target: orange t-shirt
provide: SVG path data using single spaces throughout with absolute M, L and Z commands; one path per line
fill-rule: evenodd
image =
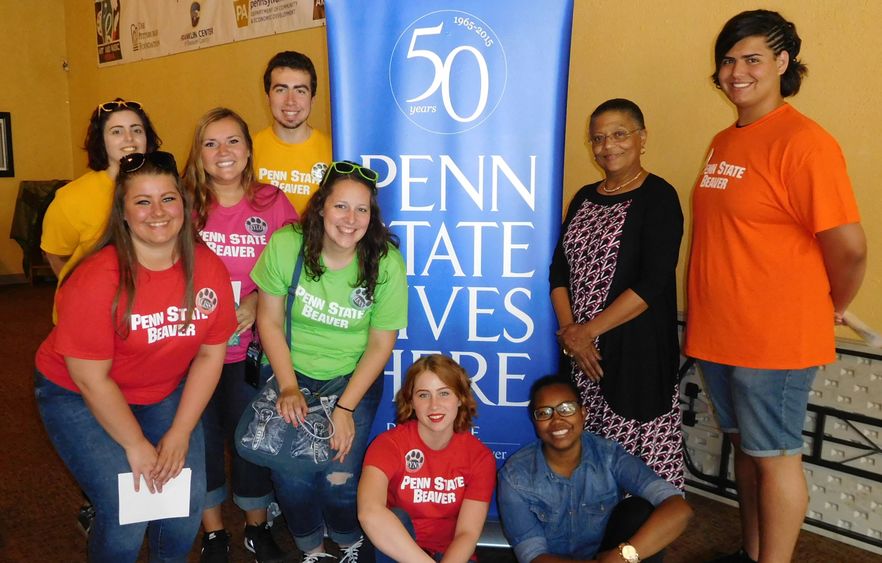
M 745 128 L 732 125 L 713 138 L 704 169 L 693 190 L 693 235 L 687 287 L 687 322 L 685 355 L 728 365 L 765 369 L 800 369 L 834 361 L 833 309 L 828 279 L 815 233 L 860 220 L 841 148 L 830 134 L 786 103 Z

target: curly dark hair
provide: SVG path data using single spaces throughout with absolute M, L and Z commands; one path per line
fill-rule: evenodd
M 96 171 L 106 170 L 109 166 L 107 150 L 104 140 L 104 128 L 111 114 L 121 111 L 132 111 L 140 118 L 146 135 L 146 152 L 152 152 L 158 150 L 162 144 L 161 140 L 143 107 L 125 106 L 126 100 L 118 97 L 111 102 L 123 102 L 109 111 L 101 108 L 102 104 L 97 107 L 91 115 L 84 142 L 84 148 L 88 156 L 88 165 L 91 170 Z
M 354 287 L 365 287 L 367 294 L 367 298 L 372 301 L 378 280 L 380 260 L 387 255 L 389 246 L 399 247 L 399 239 L 383 223 L 377 197 L 376 183 L 369 180 L 356 171 L 345 173 L 337 172 L 332 164 L 324 175 L 317 191 L 310 199 L 299 224 L 296 228 L 303 234 L 303 263 L 305 272 L 312 280 L 318 280 L 325 270 L 320 261 L 324 235 L 324 220 L 322 213 L 326 202 L 332 193 L 335 185 L 342 180 L 352 180 L 365 186 L 370 192 L 370 220 L 364 236 L 357 244 L 356 250 L 359 266 L 359 275 Z
M 782 97 L 794 96 L 799 91 L 802 80 L 808 71 L 807 66 L 797 59 L 801 46 L 801 39 L 797 33 L 795 25 L 776 12 L 767 10 L 753 10 L 739 13 L 726 23 L 717 38 L 714 49 L 715 69 L 712 80 L 719 89 L 719 73 L 723 59 L 736 43 L 748 37 L 757 36 L 764 37 L 767 45 L 776 57 L 783 51 L 787 51 L 789 58 L 788 66 L 780 80 L 780 90 Z
M 454 432 L 468 431 L 472 426 L 472 421 L 477 415 L 477 403 L 471 391 L 470 380 L 466 371 L 454 360 L 446 356 L 438 354 L 433 354 L 419 359 L 411 365 L 406 374 L 404 381 L 395 398 L 397 423 L 401 424 L 416 417 L 413 405 L 413 397 L 416 380 L 420 374 L 429 371 L 437 375 L 440 380 L 453 391 L 461 403 L 454 424 Z

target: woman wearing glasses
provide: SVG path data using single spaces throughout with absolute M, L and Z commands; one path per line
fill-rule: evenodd
M 491 451 L 471 434 L 472 420 L 476 413 L 476 402 L 471 392 L 468 374 L 453 360 L 441 354 L 419 358 L 409 369 L 396 398 L 397 426 L 377 437 L 368 449 L 358 493 L 359 518 L 370 540 L 377 549 L 377 562 L 431 562 L 440 561 L 463 562 L 474 560 L 474 551 L 485 521 L 495 484 L 496 466 Z
M 201 556 L 202 562 L 228 561 L 230 535 L 224 528 L 221 508 L 226 496 L 225 445 L 255 393 L 257 381 L 245 382 L 246 351 L 254 335 L 253 327 L 257 306 L 257 288 L 249 275 L 271 234 L 281 227 L 297 220 L 296 211 L 282 192 L 273 186 L 258 183 L 253 175 L 252 140 L 246 123 L 239 115 L 227 108 L 215 108 L 206 113 L 197 124 L 183 178 L 184 187 L 193 200 L 195 226 L 208 247 L 218 255 L 227 267 L 237 300 L 237 330 L 229 342 L 220 382 L 202 418 L 206 442 L 206 464 L 208 492 L 203 520 L 204 531 Z M 285 555 L 275 542 L 267 524 L 267 506 L 272 500 L 272 485 L 269 470 L 243 460 L 233 448 L 231 455 L 233 501 L 246 513 L 245 545 L 261 561 L 277 560 Z
M 222 262 L 208 248 L 195 241 L 188 201 L 180 188 L 174 157 L 166 152 L 126 154 L 120 163 L 107 229 L 91 254 L 79 263 L 60 287 L 56 299 L 59 321 L 36 355 L 35 392 L 41 417 L 57 452 L 97 509 L 88 544 L 89 561 L 136 561 L 146 530 L 153 559 L 185 562 L 199 527 L 205 491 L 204 443 L 199 419 L 218 381 L 228 340 L 237 325 L 228 274 Z M 157 492 L 186 468 L 191 470 L 189 516 L 120 525 L 118 475 L 132 473 L 126 486 Z
M 92 113 L 83 146 L 87 152 L 90 171 L 58 190 L 44 217 L 41 246 L 53 271 L 61 281 L 76 264 L 95 244 L 103 232 L 108 220 L 115 180 L 119 170 L 120 159 L 127 154 L 151 152 L 159 148 L 161 141 L 141 104 L 119 98 L 112 101 L 100 104 Z
M 679 353 L 675 275 L 684 220 L 675 189 L 663 179 L 646 171 L 641 164 L 647 138 L 643 115 L 637 104 L 625 99 L 611 99 L 598 106 L 590 116 L 588 136 L 595 159 L 606 175 L 602 181 L 582 187 L 570 204 L 550 269 L 551 300 L 559 323 L 558 339 L 564 354 L 570 358 L 572 375 L 588 413 L 584 429 L 618 442 L 670 482 L 682 489 L 685 480 L 677 383 Z
M 391 354 L 398 332 L 407 323 L 407 287 L 404 263 L 393 234 L 383 225 L 376 197 L 377 172 L 348 161 L 333 162 L 306 208 L 300 224 L 275 232 L 251 274 L 259 289 L 257 322 L 262 344 L 280 388 L 277 410 L 284 419 L 297 425 L 307 416 L 307 404 L 303 391 L 337 397 L 331 416 L 334 432 L 328 443 L 317 443 L 313 458 L 299 463 L 300 470 L 292 473 L 273 472 L 276 496 L 298 548 L 306 554 L 304 561 L 314 562 L 328 556 L 323 542 L 324 528 L 345 553 L 341 561 L 355 562 L 362 539 L 355 508 L 356 489 L 368 436 L 383 388 L 382 371 Z M 290 287 L 296 297 L 290 307 L 285 306 Z M 293 280 L 298 263 L 303 265 L 298 277 Z M 290 332 L 286 334 L 286 317 L 289 313 Z

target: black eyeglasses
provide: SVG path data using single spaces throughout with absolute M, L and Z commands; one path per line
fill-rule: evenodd
M 124 173 L 132 173 L 142 168 L 145 162 L 149 162 L 161 169 L 173 173 L 176 177 L 178 173 L 176 162 L 174 156 L 170 153 L 162 151 L 156 151 L 148 153 L 131 153 L 124 156 L 120 159 L 120 171 Z
M 547 406 L 536 408 L 533 412 L 533 418 L 537 421 L 542 421 L 551 419 L 555 411 L 561 416 L 564 417 L 574 416 L 580 407 L 576 401 L 565 401 L 554 407 Z
M 97 105 L 97 112 L 112 112 L 121 109 L 142 110 L 142 105 L 138 102 L 134 101 L 114 100 Z
M 354 162 L 345 160 L 343 161 L 335 161 L 330 165 L 329 170 L 340 174 L 350 174 L 354 172 L 358 173 L 363 178 L 371 182 L 376 186 L 379 176 L 378 172 L 374 171 L 374 170 L 360 165 Z

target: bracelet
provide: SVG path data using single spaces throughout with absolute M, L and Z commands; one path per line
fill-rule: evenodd
M 336 402 L 335 408 L 339 408 L 350 413 L 354 413 L 354 410 L 346 407 L 342 405 L 338 402 L 337 404 Z

